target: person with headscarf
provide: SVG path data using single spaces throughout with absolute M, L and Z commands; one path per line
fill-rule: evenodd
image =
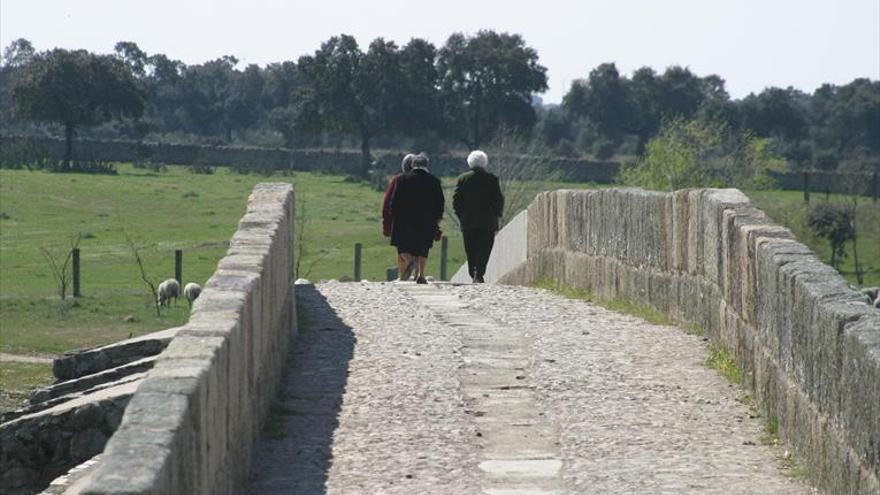
M 401 175 L 411 171 L 413 158 L 417 155 L 409 153 L 402 160 L 401 165 L 402 173 L 393 176 L 389 182 L 384 195 L 382 209 L 382 228 L 384 237 L 390 237 L 392 233 L 393 220 L 391 212 L 391 200 L 398 180 Z M 415 267 L 415 261 L 412 255 L 406 252 L 399 252 L 397 256 L 398 273 L 400 280 L 408 280 L 410 277 Z
M 504 206 L 504 198 L 501 191 L 498 177 L 488 171 L 488 156 L 482 151 L 476 150 L 471 152 L 467 158 L 469 170 L 458 177 L 453 199 L 453 209 L 460 222 L 467 259 L 469 273 L 474 283 L 483 283 L 487 264 L 494 244 L 494 236 L 498 229 Z
M 409 253 L 415 260 L 415 275 L 417 284 L 427 284 L 426 276 L 427 256 L 439 231 L 439 223 L 442 219 L 445 201 L 440 181 L 428 171 L 429 160 L 426 155 L 420 154 L 413 158 L 411 171 L 402 175 L 397 179 L 390 203 L 392 221 L 391 230 L 391 244 L 397 247 L 399 253 Z

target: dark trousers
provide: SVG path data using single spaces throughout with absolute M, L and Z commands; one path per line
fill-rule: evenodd
M 462 231 L 464 243 L 468 264 L 469 273 L 472 278 L 477 277 L 483 277 L 494 243 L 495 231 L 490 229 L 466 229 Z

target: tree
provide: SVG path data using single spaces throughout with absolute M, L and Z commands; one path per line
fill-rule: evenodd
M 367 53 L 361 52 L 355 39 L 348 35 L 341 35 L 326 41 L 314 55 L 301 57 L 298 62 L 299 69 L 308 83 L 298 120 L 301 127 L 312 132 L 334 131 L 355 134 L 360 138 L 362 158 L 360 175 L 366 177 L 373 161 L 371 153 L 371 140 L 377 135 L 399 129 L 404 120 L 399 96 L 406 86 L 400 59 L 400 53 L 395 44 L 378 38 L 371 43 Z
M 615 145 L 619 144 L 625 134 L 633 131 L 637 128 L 636 119 L 636 106 L 630 94 L 629 81 L 625 78 L 621 78 L 614 63 L 606 63 L 600 65 L 591 71 L 587 80 L 576 81 L 572 86 L 583 86 L 575 91 L 574 87 L 563 100 L 563 107 L 571 115 L 575 117 L 585 117 L 594 123 L 598 132 Z
M 13 68 L 22 67 L 28 64 L 33 58 L 35 54 L 35 50 L 32 44 L 29 40 L 22 38 L 18 38 L 12 42 L 3 50 L 2 67 Z
M 118 58 L 128 65 L 132 73 L 139 78 L 144 77 L 146 73 L 146 67 L 148 63 L 148 57 L 146 53 L 138 47 L 136 43 L 128 41 L 120 41 L 115 44 L 114 49 Z
M 538 53 L 526 44 L 520 35 L 481 30 L 476 36 L 467 37 L 462 34 L 452 34 L 440 51 L 437 63 L 440 80 L 440 93 L 443 109 L 444 122 L 442 130 L 446 136 L 462 143 L 473 149 L 488 141 L 501 125 L 520 131 L 532 129 L 537 119 L 532 104 L 532 93 L 547 90 L 546 68 L 538 64 Z
M 441 124 L 441 116 L 440 96 L 437 90 L 439 75 L 436 64 L 437 50 L 432 44 L 422 39 L 414 38 L 400 50 L 400 64 L 404 79 L 402 91 L 400 95 L 401 115 L 404 124 L 401 130 L 406 135 L 418 137 L 422 136 L 428 132 L 440 128 Z
M 784 162 L 770 152 L 766 140 L 757 139 L 748 132 L 740 132 L 727 126 L 723 122 L 676 118 L 666 120 L 657 135 L 648 142 L 645 154 L 638 163 L 625 165 L 619 178 L 625 184 L 660 190 L 674 190 L 689 187 L 707 187 L 730 186 L 749 188 L 773 186 L 767 171 L 781 169 Z
M 787 140 L 796 141 L 806 137 L 808 126 L 806 109 L 801 102 L 804 94 L 790 87 L 786 89 L 772 87 L 766 89 L 757 95 L 751 94 L 744 98 L 741 103 L 743 122 L 744 127 L 754 130 L 758 135 L 765 137 L 775 137 Z
M 77 127 L 95 125 L 121 116 L 138 117 L 143 113 L 144 94 L 136 85 L 130 69 L 121 61 L 111 56 L 94 55 L 84 50 L 68 51 L 63 48 L 36 54 L 23 69 L 13 88 L 14 109 L 17 115 L 33 120 L 59 123 L 64 127 L 66 143 L 63 167 L 69 169 L 72 156 L 72 143 Z
M 234 56 L 226 56 L 201 64 L 184 68 L 180 85 L 182 97 L 182 107 L 185 113 L 187 122 L 192 130 L 203 135 L 221 135 L 227 144 L 232 141 L 234 131 L 246 128 L 255 123 L 261 115 L 261 102 L 263 87 L 262 73 L 258 66 L 250 65 L 243 71 L 234 70 L 239 61 Z
M 855 238 L 852 214 L 851 210 L 844 206 L 827 203 L 823 203 L 813 208 L 808 217 L 808 225 L 816 235 L 829 241 L 831 249 L 831 257 L 830 262 L 831 266 L 837 269 L 841 261 L 846 255 L 844 246 L 846 241 Z

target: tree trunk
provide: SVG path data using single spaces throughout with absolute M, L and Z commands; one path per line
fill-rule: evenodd
M 361 150 L 362 154 L 361 161 L 361 176 L 365 178 L 368 177 L 372 162 L 370 147 L 370 133 L 365 129 L 361 129 Z
M 854 268 L 858 285 L 861 287 L 864 282 L 863 272 L 859 261 L 857 249 L 857 243 L 858 233 L 856 221 L 857 209 L 857 204 L 858 200 L 856 196 L 853 196 L 852 217 L 852 228 L 853 232 L 852 239 L 852 245 L 854 260 Z
M 65 150 L 63 160 L 62 168 L 65 170 L 71 170 L 71 162 L 73 155 L 73 141 L 75 129 L 73 124 L 65 124 Z

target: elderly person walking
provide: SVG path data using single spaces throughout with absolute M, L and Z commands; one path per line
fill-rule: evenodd
M 391 200 L 396 187 L 397 182 L 400 176 L 409 172 L 412 170 L 412 162 L 416 155 L 409 153 L 403 159 L 401 164 L 402 174 L 394 175 L 389 182 L 383 199 L 382 214 L 382 223 L 383 235 L 386 237 L 391 237 L 393 222 L 391 211 Z M 398 252 L 397 259 L 398 271 L 400 280 L 408 280 L 410 277 L 415 267 L 415 260 L 411 253 L 405 252 Z
M 487 264 L 493 247 L 495 234 L 498 228 L 504 205 L 504 199 L 501 191 L 498 177 L 487 171 L 488 157 L 483 151 L 475 150 L 466 158 L 470 170 L 459 176 L 453 198 L 453 208 L 460 222 L 466 253 L 469 273 L 474 283 L 483 283 Z
M 413 256 L 416 262 L 415 270 L 416 282 L 420 284 L 428 283 L 425 278 L 428 253 L 434 242 L 444 210 L 444 197 L 440 181 L 429 172 L 428 167 L 429 162 L 426 156 L 419 154 L 412 159 L 412 171 L 401 175 L 397 180 L 390 203 L 392 221 L 391 244 L 397 247 L 399 253 L 407 253 Z

